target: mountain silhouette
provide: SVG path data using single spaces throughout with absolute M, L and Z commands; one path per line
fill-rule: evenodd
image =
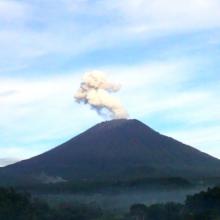
M 136 178 L 139 177 L 153 178 L 158 177 L 217 177 L 220 173 L 220 160 L 217 159 L 190 146 L 184 144 L 172 138 L 162 135 L 136 119 L 119 119 L 103 122 L 98 124 L 63 144 L 49 151 L 37 156 L 8 166 L 1 169 L 1 174 L 10 176 L 23 178 L 44 177 L 52 178 L 62 180 L 86 180 L 109 179 Z

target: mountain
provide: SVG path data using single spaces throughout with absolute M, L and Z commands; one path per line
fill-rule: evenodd
M 0 174 L 5 177 L 24 178 L 34 178 L 39 180 L 46 179 L 49 181 L 54 181 L 85 180 L 134 178 L 143 177 L 216 177 L 220 175 L 220 160 L 217 159 L 169 137 L 162 135 L 136 119 L 119 119 L 103 122 L 98 124 L 72 139 L 61 145 L 47 152 L 32 158 L 5 167 L 0 170 Z

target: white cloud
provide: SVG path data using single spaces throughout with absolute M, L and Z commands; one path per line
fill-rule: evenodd
M 149 119 L 161 117 L 161 124 L 168 123 L 169 129 L 161 132 L 166 132 L 181 140 L 185 140 L 183 131 L 176 135 L 172 124 L 180 123 L 183 128 L 187 127 L 187 131 L 195 134 L 192 139 L 188 138 L 186 142 L 192 145 L 197 142 L 201 143 L 201 148 L 199 144 L 197 145 L 199 149 L 210 149 L 209 146 L 218 141 L 217 132 L 220 129 L 214 125 L 220 121 L 219 115 L 220 109 L 218 102 L 216 102 L 218 94 L 220 93 L 218 85 L 207 85 L 206 88 L 194 87 L 188 89 L 186 85 L 199 77 L 194 69 L 194 65 L 198 65 L 190 57 L 189 60 L 170 60 L 130 66 L 100 67 L 99 69 L 107 72 L 110 78 L 114 81 L 122 84 L 122 89 L 118 95 L 122 102 L 127 108 L 129 113 L 132 118 L 137 118 L 147 123 Z M 84 71 L 70 74 L 63 74 L 44 77 L 38 79 L 34 78 L 24 79 L 20 78 L 1 78 L 0 81 L 0 130 L 1 144 L 0 148 L 15 145 L 17 148 L 28 149 L 18 154 L 11 151 L 5 157 L 12 158 L 19 155 L 20 159 L 29 156 L 33 156 L 33 152 L 42 152 L 55 146 L 76 135 L 102 120 L 97 116 L 95 112 L 89 110 L 87 106 L 79 105 L 74 102 L 73 95 L 77 89 Z M 214 133 L 207 136 L 206 140 L 200 138 L 196 134 L 195 128 L 199 129 L 202 125 L 200 124 L 209 122 L 210 129 Z M 217 148 L 215 154 L 213 150 L 213 155 L 219 155 Z M 33 148 L 38 150 L 32 151 Z
M 26 159 L 41 153 L 41 150 L 36 148 L 36 149 L 32 147 L 33 148 L 23 147 L 11 147 L 7 146 L 9 147 L 1 147 L 0 150 L 0 155 L 2 155 L 0 158 L 0 167 L 3 166 L 5 166 L 9 164 L 14 163 L 21 160 Z
M 119 1 L 116 0 L 112 1 L 107 1 L 108 6 L 119 10 L 126 20 L 137 25 L 138 24 L 143 27 L 146 26 L 146 30 L 150 29 L 155 30 L 164 30 L 168 29 L 172 30 L 183 31 L 190 29 L 197 30 L 195 29 L 219 27 L 220 15 L 219 16 L 220 2 L 217 0 L 188 0 L 184 1 L 180 0 L 166 0 L 168 1 L 158 0 L 153 1 L 145 0 L 139 0 L 135 1 L 131 0 L 125 0 Z
M 24 20 L 24 19 L 30 11 L 29 11 L 30 9 L 26 3 L 13 0 L 1 0 L 0 3 L 0 14 L 1 22 L 3 21 L 9 24 L 9 23 L 13 22 L 17 22 L 19 19 L 19 21 Z
M 12 164 L 18 161 L 19 161 L 19 159 L 13 158 L 0 158 L 0 167 L 3 167 L 7 165 Z
M 39 80 L 33 79 L 12 79 L 0 78 L 0 93 L 2 94 L 0 97 L 0 132 L 1 143 L 0 148 L 1 155 L 8 158 L 15 158 L 23 159 L 38 154 L 63 142 L 84 130 L 94 123 L 94 121 L 101 121 L 92 111 L 88 111 L 88 109 L 74 103 L 73 95 L 77 88 L 80 81 L 80 75 L 71 75 L 64 77 L 59 76 L 48 78 L 48 77 Z M 13 143 L 17 148 L 10 148 Z M 9 92 L 13 90 L 13 94 Z M 81 122 L 85 120 L 85 124 Z
M 63 56 L 67 55 L 72 58 L 77 55 L 99 49 L 114 48 L 144 40 L 144 44 L 149 43 L 152 39 L 170 36 L 179 33 L 192 33 L 200 30 L 210 32 L 220 27 L 220 2 L 216 0 L 157 0 L 153 1 L 145 0 L 108 0 L 104 1 L 72 0 L 48 1 L 43 3 L 27 1 L 1 0 L 0 6 L 0 131 L 1 147 L 5 145 L 9 149 L 16 149 L 4 154 L 6 159 L 15 157 L 24 158 L 36 154 L 56 145 L 80 132 L 101 120 L 93 111 L 89 111 L 86 106 L 80 106 L 74 103 L 73 98 L 74 91 L 77 89 L 80 78 L 84 71 L 80 73 L 53 75 L 36 79 L 6 77 L 7 72 L 15 72 L 18 68 L 22 77 L 22 68 L 27 68 L 40 58 L 49 56 L 54 63 L 58 60 L 52 56 Z M 208 85 L 203 88 L 188 88 L 187 85 L 200 77 L 196 66 L 203 66 L 191 56 L 184 60 L 174 59 L 167 61 L 145 62 L 145 64 L 100 67 L 100 69 L 107 72 L 114 80 L 122 83 L 122 90 L 119 95 L 132 117 L 146 121 L 154 115 L 159 115 L 171 124 L 177 122 L 188 126 L 188 132 L 195 135 L 190 136 L 181 131 L 177 134 L 170 130 L 169 132 L 181 140 L 185 140 L 190 144 L 199 146 L 208 151 L 211 145 L 218 142 L 217 132 L 219 128 L 213 125 L 209 127 L 210 131 L 207 139 L 201 138 L 206 133 L 199 130 L 202 123 L 219 124 L 219 118 L 220 107 L 217 101 L 220 94 L 218 82 L 213 85 Z M 194 40 L 195 44 L 180 45 L 172 51 L 167 51 L 168 56 L 173 56 L 178 50 L 209 43 L 218 42 L 218 34 L 211 36 L 209 41 L 199 37 Z M 219 151 L 216 147 L 211 153 L 220 155 Z M 35 147 L 36 141 L 41 146 Z M 13 144 L 17 148 L 10 148 Z M 33 151 L 33 146 L 38 149 Z M 17 153 L 17 149 L 23 149 Z
M 220 158 L 220 138 L 219 134 L 220 126 L 216 125 L 218 126 L 201 126 L 196 128 L 186 129 L 179 129 L 175 131 L 166 132 L 167 135 L 177 139 L 192 146 L 196 147 L 202 151 L 214 156 Z
M 151 1 L 147 0 L 125 0 L 119 1 L 115 0 L 99 1 L 78 0 L 74 1 L 69 0 L 49 1 L 42 8 L 40 2 L 32 3 L 28 1 L 12 1 L 2 0 L 0 3 L 0 17 L 3 23 L 0 29 L 0 60 L 1 58 L 0 66 L 5 67 L 19 65 L 25 65 L 31 61 L 44 56 L 52 56 L 57 54 L 64 55 L 73 56 L 99 49 L 117 47 L 127 43 L 138 42 L 143 39 L 145 43 L 156 38 L 165 37 L 178 33 L 193 32 L 199 30 L 211 30 L 220 26 L 220 2 L 217 0 L 189 0 L 185 1 L 179 0 L 170 0 L 166 1 L 160 0 Z M 11 22 L 6 21 L 8 18 Z M 12 24 L 16 21 L 16 25 Z
M 136 65 L 132 65 L 132 64 L 124 66 L 123 65 L 114 67 L 115 66 L 109 67 L 104 67 L 105 71 L 111 76 L 114 77 L 120 81 L 124 82 L 124 87 L 141 90 L 141 88 L 152 87 L 161 87 L 161 83 L 163 86 L 173 84 L 182 83 L 188 80 L 190 75 L 193 71 L 197 62 L 193 58 L 193 63 L 189 60 L 185 59 L 170 59 L 172 60 L 166 59 L 168 60 L 161 60 L 140 63 Z M 191 75 L 190 78 L 194 78 Z

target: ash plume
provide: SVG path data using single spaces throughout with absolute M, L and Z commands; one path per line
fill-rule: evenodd
M 92 72 L 87 72 L 83 77 L 81 82 L 80 87 L 74 96 L 76 102 L 90 105 L 92 109 L 96 110 L 96 111 L 99 115 L 106 116 L 106 115 L 113 119 L 127 118 L 128 114 L 118 99 L 112 96 L 112 93 L 119 91 L 121 87 L 119 84 L 112 83 L 108 81 L 106 74 L 100 71 L 90 71 Z

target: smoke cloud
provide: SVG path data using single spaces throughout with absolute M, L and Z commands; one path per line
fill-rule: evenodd
M 112 96 L 112 93 L 119 91 L 121 87 L 119 84 L 112 83 L 108 81 L 106 74 L 100 71 L 92 71 L 87 73 L 83 76 L 82 81 L 79 88 L 74 97 L 75 99 L 78 103 L 82 103 L 90 105 L 92 109 L 96 110 L 96 112 L 100 115 L 104 116 L 108 116 L 113 119 L 127 118 L 128 114 L 118 99 Z

